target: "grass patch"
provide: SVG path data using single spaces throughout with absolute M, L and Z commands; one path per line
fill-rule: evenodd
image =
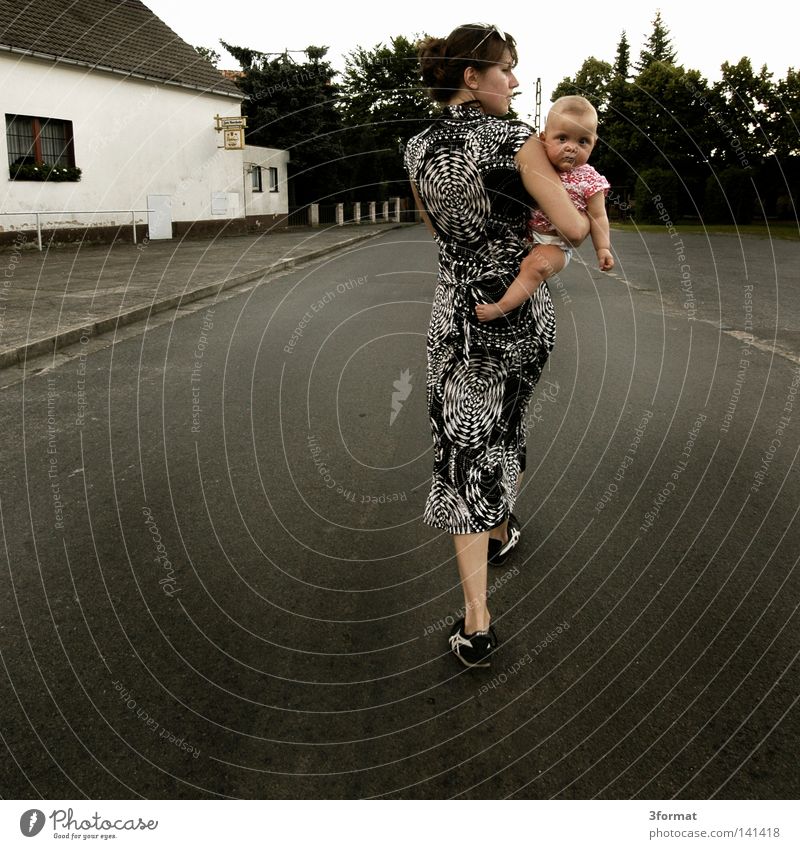
M 800 229 L 796 223 L 788 222 L 771 222 L 767 224 L 731 225 L 723 224 L 703 224 L 692 220 L 679 222 L 674 225 L 676 229 L 683 233 L 716 234 L 739 236 L 745 235 L 769 239 L 782 239 L 800 241 Z M 659 232 L 664 231 L 664 224 L 638 224 L 631 222 L 611 222 L 612 229 L 639 232 Z

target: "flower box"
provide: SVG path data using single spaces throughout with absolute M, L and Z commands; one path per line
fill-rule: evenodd
M 72 166 L 59 166 L 47 164 L 20 164 L 10 166 L 10 180 L 17 180 L 61 182 L 71 182 L 80 181 L 82 172 L 80 168 Z

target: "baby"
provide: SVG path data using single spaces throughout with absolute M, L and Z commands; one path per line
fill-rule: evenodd
M 610 271 L 615 265 L 610 249 L 610 229 L 605 207 L 605 196 L 610 186 L 607 180 L 587 163 L 597 139 L 597 112 L 589 101 L 579 96 L 566 96 L 555 101 L 548 115 L 544 131 L 541 136 L 548 159 L 558 171 L 565 188 L 577 209 L 587 212 L 590 219 L 590 233 L 601 271 Z M 572 249 L 558 234 L 547 217 L 539 209 L 533 209 L 529 224 L 530 233 L 534 246 L 522 261 L 519 274 L 509 286 L 501 299 L 495 303 L 476 305 L 478 320 L 486 321 L 498 318 L 519 306 L 534 293 L 543 280 L 563 270 L 571 258 Z

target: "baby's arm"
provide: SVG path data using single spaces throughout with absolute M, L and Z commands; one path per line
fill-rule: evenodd
M 477 304 L 476 313 L 480 321 L 486 321 L 498 318 L 519 306 L 532 296 L 543 280 L 562 270 L 565 263 L 564 251 L 557 246 L 537 244 L 522 261 L 519 274 L 511 283 L 500 300 L 492 304 Z
M 615 263 L 610 250 L 610 228 L 605 205 L 605 195 L 602 190 L 589 197 L 587 204 L 587 212 L 589 216 L 591 237 L 597 256 L 600 270 L 609 271 L 613 268 Z

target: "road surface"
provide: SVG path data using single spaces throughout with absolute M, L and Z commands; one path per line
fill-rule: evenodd
M 4 754 L 0 776 L 5 798 L 97 798 L 795 798 L 800 788 L 794 753 L 798 732 L 798 458 L 800 419 L 796 292 L 790 291 L 797 246 L 686 236 L 681 261 L 671 234 L 615 234 L 617 277 L 609 278 L 576 260 L 552 286 L 559 324 L 557 345 L 529 413 L 529 470 L 517 508 L 524 534 L 515 558 L 490 575 L 491 606 L 502 644 L 491 671 L 463 671 L 447 650 L 446 635 L 461 602 L 449 537 L 420 523 L 431 463 L 424 386 L 424 341 L 435 277 L 435 249 L 422 227 L 403 230 L 167 318 L 71 350 L 70 359 L 4 390 L 1 507 L 4 562 L 1 635 Z M 746 278 L 739 273 L 742 255 L 756 262 Z

